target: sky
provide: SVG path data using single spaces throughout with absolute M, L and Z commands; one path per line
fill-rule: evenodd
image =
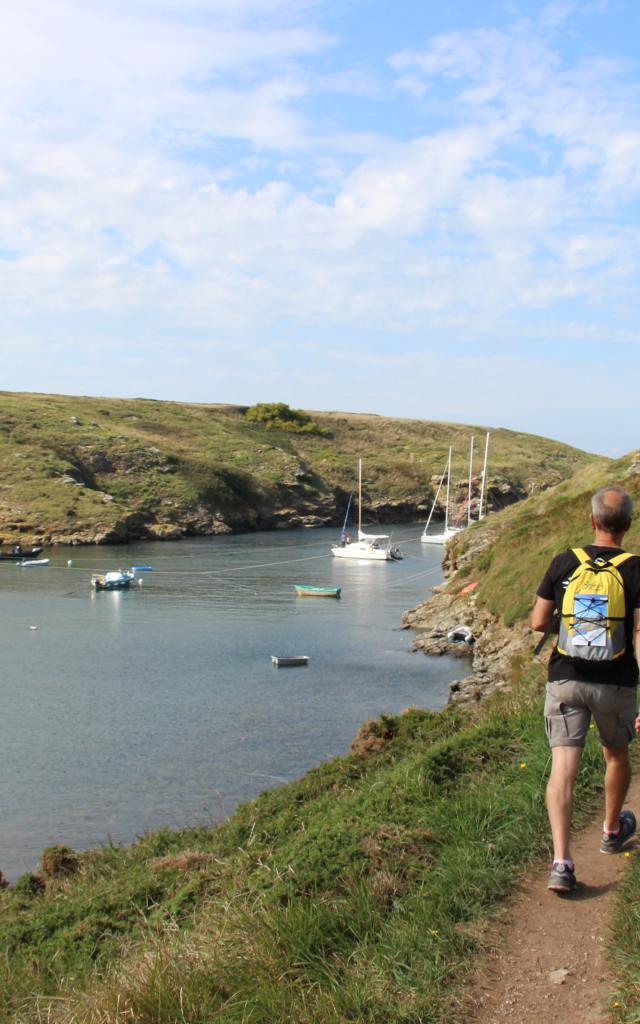
M 612 456 L 638 448 L 640 209 L 640 4 L 634 0 L 395 0 L 92 0 L 20 0 L 0 12 L 0 389 L 244 404 L 282 400 L 295 407 L 435 419 L 529 431 Z

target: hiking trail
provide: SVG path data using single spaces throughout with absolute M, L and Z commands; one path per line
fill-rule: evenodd
M 566 1024 L 606 1024 L 611 1018 L 613 980 L 607 961 L 611 916 L 616 890 L 628 861 L 624 854 L 604 855 L 599 852 L 602 818 L 601 811 L 583 831 L 576 833 L 572 847 L 579 887 L 574 893 L 560 896 L 546 889 L 551 864 L 531 870 L 525 877 L 514 898 L 494 924 L 495 949 L 482 959 L 468 986 L 460 1019 L 472 1024 L 503 1024 L 512 1020 L 522 1024 L 538 1024 L 542 1020 L 559 1020 Z M 640 777 L 632 781 L 625 806 L 635 810 L 640 820 Z M 632 852 L 638 841 L 637 836 L 625 849 Z

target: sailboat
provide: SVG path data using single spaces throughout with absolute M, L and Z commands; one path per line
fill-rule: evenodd
M 402 553 L 397 547 L 392 545 L 390 536 L 386 534 L 368 534 L 362 530 L 362 459 L 358 463 L 358 531 L 356 540 L 351 540 L 346 533 L 346 526 L 351 500 L 350 498 L 342 530 L 340 542 L 330 548 L 333 557 L 374 561 L 388 561 L 402 558 Z
M 430 513 L 421 538 L 422 543 L 435 544 L 443 544 L 460 531 L 461 527 L 449 526 L 450 487 L 452 448 L 449 447 L 447 463 L 443 472 L 431 509 Z M 445 521 L 443 530 L 437 533 L 428 534 L 428 530 L 433 514 L 433 513 L 445 478 L 446 477 Z
M 435 544 L 443 544 L 465 528 L 459 524 L 459 518 L 457 518 L 453 526 L 449 526 L 450 490 L 451 466 L 452 449 L 450 446 L 447 462 L 439 483 L 425 528 L 421 537 L 422 543 Z M 427 533 L 433 514 L 445 477 L 447 482 L 446 495 L 444 529 L 437 533 Z M 474 447 L 474 439 L 472 435 L 470 449 L 470 457 L 468 495 L 466 500 L 467 526 L 471 525 L 471 503 L 473 479 L 472 474 Z M 486 438 L 478 519 L 480 520 L 484 517 L 483 512 L 489 441 L 490 432 L 487 432 Z M 464 505 L 461 511 L 464 516 Z

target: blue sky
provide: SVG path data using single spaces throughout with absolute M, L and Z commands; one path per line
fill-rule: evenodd
M 640 446 L 637 418 L 640 171 L 639 65 L 640 5 L 634 0 L 387 2 L 380 0 L 78 0 L 23 0 L 3 11 L 0 38 L 0 336 L 3 389 L 242 403 L 279 400 L 305 408 L 359 411 L 510 427 L 557 438 L 594 451 L 617 455 Z

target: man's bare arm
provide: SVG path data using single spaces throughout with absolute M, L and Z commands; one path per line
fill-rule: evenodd
M 555 602 L 538 596 L 531 615 L 531 627 L 534 631 L 545 632 L 552 623 L 554 618 Z M 640 650 L 640 634 L 636 634 L 638 637 L 638 645 L 637 650 Z M 640 613 L 638 619 L 638 629 L 640 629 Z
M 640 666 L 640 608 L 635 608 L 633 615 L 633 640 L 636 653 L 636 661 Z M 640 714 L 636 719 L 636 732 L 640 732 Z

